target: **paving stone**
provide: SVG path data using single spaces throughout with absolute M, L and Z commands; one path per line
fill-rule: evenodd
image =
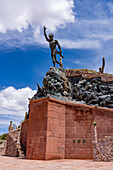
M 67 170 L 65 169 L 72 170 L 113 170 L 113 162 L 93 162 L 93 160 L 77 160 L 73 159 L 67 160 L 68 159 L 57 160 L 45 161 L 35 160 L 31 160 L 23 159 L 18 157 L 14 157 L 0 156 L 0 170 L 15 170 L 13 169 L 20 170 L 38 170 L 42 169 L 47 170 Z

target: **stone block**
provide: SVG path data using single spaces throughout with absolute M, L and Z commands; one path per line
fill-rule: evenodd
M 113 133 L 113 127 L 112 126 L 108 126 L 107 129 L 107 133 Z

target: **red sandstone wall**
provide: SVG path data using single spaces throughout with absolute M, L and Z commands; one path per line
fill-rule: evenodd
M 95 120 L 97 123 L 97 128 L 98 138 L 104 138 L 104 136 L 109 136 L 113 135 L 113 109 L 109 109 L 105 108 L 106 109 L 100 108 L 98 109 L 96 109 L 95 112 L 96 116 L 95 114 Z
M 31 159 L 36 159 L 43 160 L 45 159 L 46 145 L 46 139 L 47 123 L 47 114 L 48 102 L 45 100 L 39 100 L 37 103 L 37 99 L 36 101 L 31 101 L 30 106 L 29 123 L 28 128 L 28 132 L 27 145 L 26 158 Z
M 52 159 L 58 159 L 65 158 L 65 106 L 60 103 L 61 104 L 57 103 L 49 102 L 47 97 L 47 99 L 42 100 L 31 101 L 30 108 L 29 124 L 28 129 L 27 149 L 26 157 L 29 159 L 47 159 L 45 160 Z
M 54 101 L 49 101 L 48 104 L 48 110 L 47 127 L 47 135 L 46 152 L 46 159 L 61 159 L 65 158 L 65 105 L 60 103 L 52 102 Z
M 65 126 L 65 145 L 66 143 L 65 150 L 65 158 L 71 158 L 88 159 L 93 158 L 93 147 L 92 143 L 93 137 L 93 124 L 92 124 L 95 120 L 97 123 L 97 130 L 98 138 L 106 136 L 112 135 L 113 131 L 113 110 L 111 109 L 100 108 L 96 109 L 93 107 L 85 105 L 71 104 L 68 103 L 66 106 L 65 111 L 66 109 L 66 114 L 65 121 L 66 119 Z
M 22 123 L 21 130 L 20 139 L 22 147 L 25 153 L 26 153 L 27 140 L 28 130 L 28 125 L 29 119 L 26 120 L 26 121 Z
M 93 149 L 92 143 L 93 131 L 91 126 L 93 111 L 93 109 L 79 105 L 76 106 L 72 105 L 66 105 L 66 114 L 65 121 L 66 119 L 65 126 L 65 158 L 81 158 L 88 159 L 93 158 Z
M 106 135 L 108 136 L 113 134 L 113 109 L 95 108 L 91 106 L 64 102 L 57 100 L 49 98 L 40 99 L 31 101 L 30 106 L 30 113 L 28 129 L 27 148 L 27 153 L 26 157 L 29 159 L 43 159 L 41 160 L 47 159 L 70 158 L 93 159 L 93 147 L 92 143 L 93 137 L 93 122 L 96 121 L 97 123 L 97 129 L 98 137 L 103 137 Z

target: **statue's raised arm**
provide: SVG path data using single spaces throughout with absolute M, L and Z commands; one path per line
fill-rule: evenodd
M 48 37 L 47 38 L 46 29 L 47 29 L 44 25 L 44 35 L 47 41 L 49 42 L 50 41 Z

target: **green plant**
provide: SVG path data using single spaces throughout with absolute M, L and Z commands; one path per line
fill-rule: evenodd
M 4 134 L 0 136 L 1 141 L 2 140 L 6 140 L 7 136 L 7 134 Z
M 22 120 L 21 123 L 24 123 L 25 121 L 26 120 Z

